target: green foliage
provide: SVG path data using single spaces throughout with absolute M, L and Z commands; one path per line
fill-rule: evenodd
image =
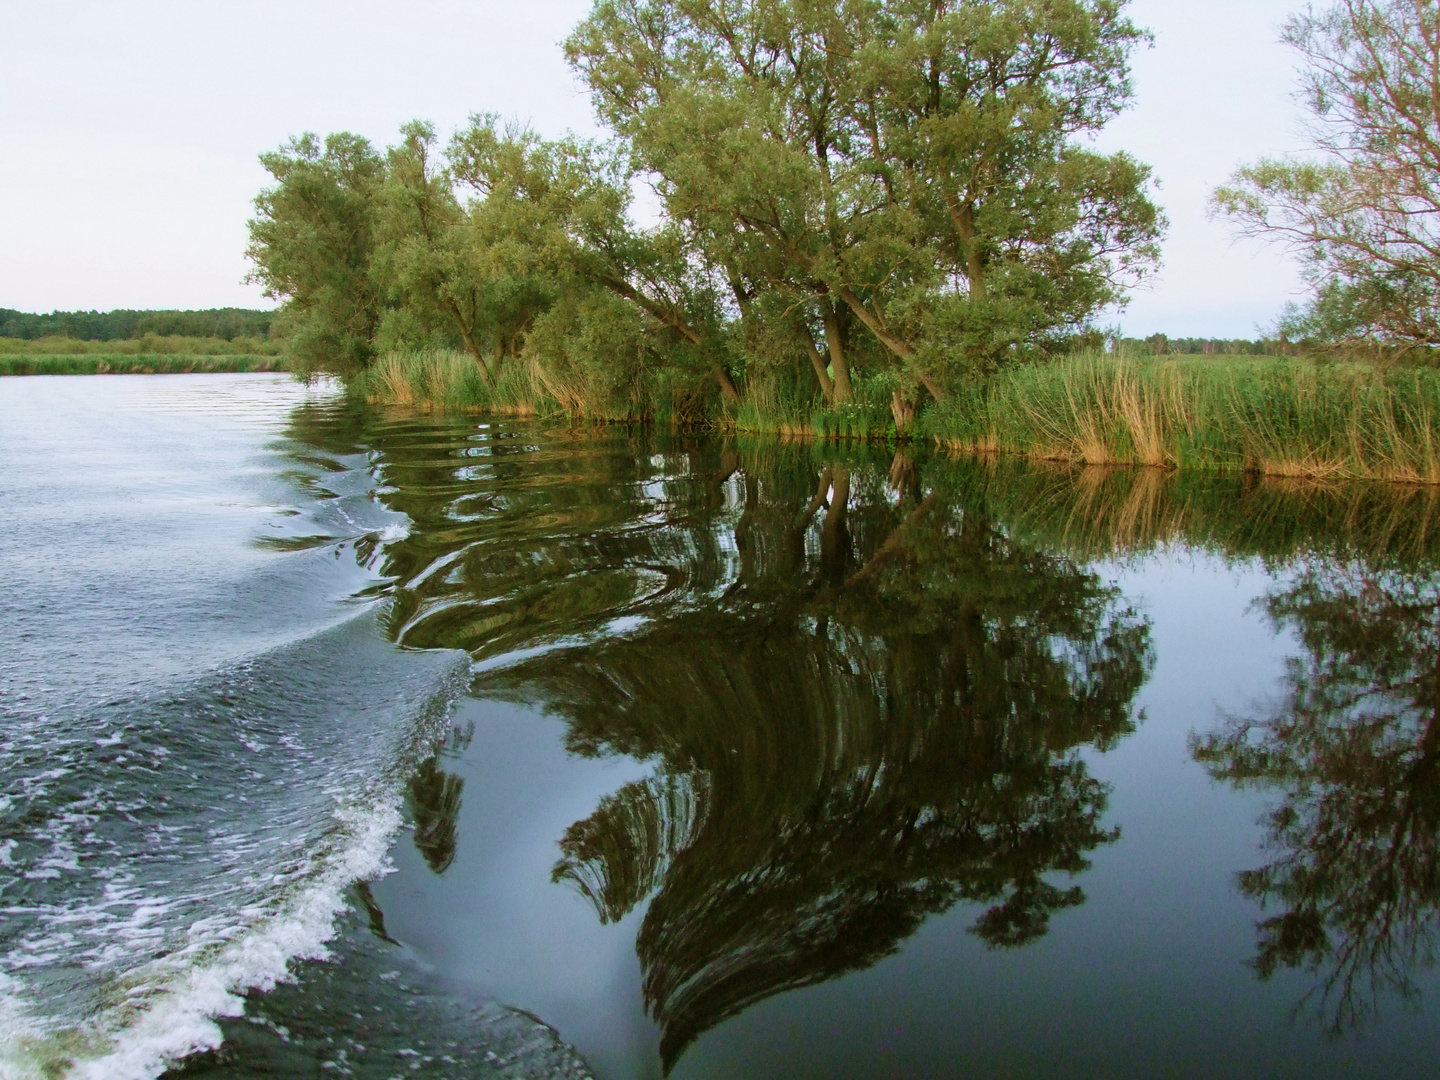
M 607 291 L 597 289 L 568 294 L 537 320 L 527 340 L 527 350 L 537 358 L 539 375 L 547 391 L 567 412 L 576 417 L 639 418 L 650 412 L 649 351 L 642 312 Z
M 936 398 L 1008 362 L 1072 348 L 1094 315 L 1153 265 L 1162 219 L 1145 194 L 1149 170 L 1123 155 L 1101 156 L 1081 144 L 1128 100 L 1128 53 L 1143 36 L 1122 14 L 1123 0 L 946 0 L 851 0 L 835 5 L 796 0 L 599 2 L 566 47 L 616 138 L 606 145 L 569 137 L 550 141 L 481 113 L 439 152 L 434 126 L 413 121 L 383 155 L 353 135 L 303 136 L 261 159 L 277 183 L 257 198 L 250 254 L 270 295 L 286 299 L 287 353 L 300 368 L 354 376 L 386 352 L 464 348 L 491 382 L 515 361 L 533 366 L 559 400 L 587 415 L 698 417 L 714 383 L 727 413 L 741 407 L 738 380 L 798 368 L 824 399 L 822 430 L 851 433 L 883 429 L 879 403 L 856 398 L 865 380 L 892 378 L 890 407 L 900 430 L 911 424 L 922 385 Z M 637 228 L 630 215 L 631 185 L 641 176 L 655 184 L 666 213 L 652 229 Z
M 1103 158 L 1072 140 L 1103 125 L 1128 98 L 1127 55 L 1141 35 L 1109 0 L 1053 4 L 858 0 L 834 5 L 766 0 L 721 5 L 708 0 L 601 1 L 567 44 L 568 56 L 590 83 L 601 118 L 623 138 L 639 168 L 654 176 L 668 212 L 727 281 L 743 318 L 778 320 L 784 325 L 749 337 L 795 338 L 798 359 L 810 351 L 820 390 L 838 404 L 848 399 L 848 355 L 859 336 L 882 351 L 869 359 L 944 397 L 950 383 L 1012 358 L 1057 347 L 1153 262 L 1161 218 L 1144 194 L 1148 171 L 1123 155 Z M 814 355 L 822 337 L 829 364 Z
M 143 338 L 126 340 L 77 340 L 66 337 L 42 337 L 34 339 L 0 338 L 0 356 L 83 355 L 134 355 L 141 354 L 211 356 L 278 356 L 281 347 L 279 341 L 263 338 L 202 338 L 146 334 Z
M 533 371 L 524 365 L 510 365 L 494 380 L 488 379 L 469 354 L 458 350 L 433 349 L 387 353 L 347 382 L 347 391 L 368 403 L 420 408 L 529 415 L 554 411 L 558 408 L 534 377 Z
M 436 168 L 433 126 L 414 121 L 401 128 L 402 141 L 387 152 L 385 176 L 376 196 L 377 242 L 371 273 L 387 301 L 375 332 L 376 353 L 430 347 L 463 347 L 484 366 L 477 338 L 482 334 L 486 316 L 483 294 L 484 283 L 473 246 L 465 242 L 462 211 L 445 173 Z
M 346 133 L 328 135 L 323 144 L 312 133 L 298 137 L 277 151 L 261 155 L 261 162 L 277 183 L 255 198 L 257 217 L 251 221 L 249 255 L 256 265 L 250 279 L 264 286 L 267 296 L 288 301 L 282 319 L 287 339 L 286 355 L 301 372 L 327 371 L 347 376 L 364 368 L 373 357 L 376 330 L 381 319 L 382 295 L 371 274 L 377 239 L 375 206 L 385 167 L 384 159 L 362 138 Z
M 725 364 L 733 361 L 718 300 L 675 229 L 638 230 L 628 221 L 629 179 L 612 149 L 572 138 L 546 142 L 524 128 L 502 126 L 494 116 L 478 115 L 438 154 L 434 127 L 418 121 L 403 126 L 399 143 L 381 155 L 350 135 L 331 136 L 323 147 L 308 134 L 262 159 L 278 183 L 258 197 L 250 253 L 258 280 L 287 301 L 277 326 L 287 336 L 287 353 L 302 371 L 328 370 L 355 379 L 381 355 L 438 349 L 467 350 L 485 383 L 498 383 L 511 366 L 553 365 L 542 371 L 567 401 L 588 403 L 580 411 L 635 416 L 638 404 L 656 397 L 636 390 L 636 358 L 668 389 L 657 397 L 693 413 L 700 379 L 711 378 L 732 398 L 737 394 Z M 561 326 L 578 335 L 572 343 L 560 342 Z M 620 409 L 616 395 L 633 403 Z

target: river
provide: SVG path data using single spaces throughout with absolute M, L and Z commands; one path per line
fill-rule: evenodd
M 779 441 L 371 410 L 273 374 L 9 379 L 0 382 L 0 597 L 8 617 L 0 671 L 0 1077 L 503 1077 L 1431 1076 L 1440 1027 L 1433 959 L 1440 872 L 1440 494 L 1420 487 L 1337 485 L 952 459 L 925 448 Z

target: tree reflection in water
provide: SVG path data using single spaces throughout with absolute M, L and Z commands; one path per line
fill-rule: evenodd
M 1265 977 L 1287 966 L 1314 970 L 1326 1020 L 1338 1029 L 1363 1017 L 1387 990 L 1413 991 L 1412 973 L 1430 960 L 1436 913 L 1440 638 L 1440 493 L 1425 486 L 1313 485 L 1159 470 L 1055 470 L 1013 462 L 935 462 L 918 453 L 875 462 L 822 445 L 742 447 L 711 441 L 488 428 L 436 418 L 335 420 L 300 411 L 296 434 L 333 454 L 375 449 L 385 503 L 412 519 L 410 537 L 373 550 L 394 583 L 390 630 L 402 645 L 460 647 L 487 663 L 536 647 L 556 650 L 477 680 L 475 692 L 543 703 L 569 722 L 570 748 L 581 755 L 628 754 L 655 764 L 652 778 L 614 793 L 564 835 L 554 877 L 587 895 L 604 921 L 647 905 L 638 942 L 647 1004 L 662 1026 L 667 1065 L 702 1031 L 766 996 L 868 965 L 897 948 L 927 915 L 963 900 L 984 905 L 974 931 L 993 945 L 1020 944 L 1044 932 L 1050 914 L 1082 898 L 1065 877 L 1114 834 L 1099 825 L 1107 791 L 1087 775 L 1079 750 L 1108 746 L 1132 728 L 1131 703 L 1152 662 L 1147 626 L 1083 565 L 1174 543 L 1224 558 L 1261 559 L 1290 583 L 1266 604 L 1273 623 L 1302 641 L 1280 707 L 1194 741 L 1194 754 L 1217 777 L 1280 794 L 1268 821 L 1274 860 L 1240 879 L 1244 892 L 1267 906 L 1255 966 Z M 432 866 L 450 858 L 459 790 L 422 769 L 411 798 L 436 809 Z
M 1021 946 L 1045 933 L 1052 913 L 1083 902 L 1082 890 L 1066 880 L 1087 868 L 1087 853 L 1119 834 L 1100 825 L 1108 789 L 1087 774 L 1080 748 L 1106 748 L 1133 729 L 1131 703 L 1152 664 L 1148 626 L 1093 574 L 1061 558 L 1016 544 L 988 515 L 983 501 L 923 487 L 912 463 L 900 459 L 891 470 L 742 461 L 732 451 L 708 466 L 635 562 L 676 582 L 658 601 L 630 609 L 646 619 L 640 628 L 544 653 L 477 682 L 475 693 L 540 703 L 569 722 L 568 748 L 585 755 L 624 754 L 656 764 L 654 776 L 614 793 L 564 834 L 554 876 L 588 896 L 602 921 L 615 921 L 649 898 L 637 941 L 647 1008 L 662 1028 L 661 1054 L 667 1069 L 702 1031 L 771 995 L 871 965 L 896 950 L 926 917 L 964 900 L 985 906 L 973 930 L 992 946 Z
M 462 778 L 441 769 L 438 756 L 433 755 L 421 763 L 409 784 L 409 803 L 414 830 L 413 839 L 416 847 L 432 871 L 442 874 L 454 860 L 458 839 L 457 822 L 464 782 Z
M 1266 786 L 1279 791 L 1279 804 L 1266 818 L 1273 861 L 1240 875 L 1241 891 L 1277 913 L 1261 921 L 1255 967 L 1263 979 L 1282 968 L 1305 968 L 1319 977 L 1311 999 L 1336 1033 L 1368 1017 L 1384 993 L 1414 994 L 1413 972 L 1432 962 L 1440 883 L 1440 614 L 1440 575 L 1367 563 L 1316 559 L 1303 564 L 1291 584 L 1270 594 L 1264 606 L 1276 629 L 1293 631 L 1304 653 L 1290 661 L 1280 707 L 1254 718 L 1231 718 L 1220 730 L 1194 742 L 1194 754 L 1213 775 L 1240 786 Z

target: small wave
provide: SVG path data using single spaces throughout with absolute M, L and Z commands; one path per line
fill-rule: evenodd
M 327 958 L 326 944 L 335 932 L 335 917 L 345 905 L 345 891 L 354 881 L 374 878 L 382 872 L 387 848 L 400 822 L 398 799 L 369 809 L 350 807 L 335 812 L 344 832 L 335 849 L 318 857 L 315 877 L 275 913 L 249 929 L 217 953 L 190 967 L 184 953 L 157 961 L 153 971 L 137 970 L 127 979 L 144 988 L 144 1000 L 132 1022 L 112 1035 L 104 1032 L 106 1016 L 91 1022 L 90 1030 L 50 1034 L 26 1019 L 14 979 L 7 979 L 0 997 L 0 1015 L 9 1017 L 4 1041 L 14 1048 L 4 1061 L 7 1080 L 48 1080 L 69 1062 L 67 1076 L 76 1080 L 152 1080 L 172 1064 L 192 1054 L 219 1047 L 223 1036 L 216 1019 L 243 1015 L 246 991 L 268 991 L 287 979 L 292 961 Z M 73 1049 L 77 1042 L 101 1049 L 94 1057 Z
M 373 609 L 338 627 L 249 661 L 201 688 L 117 707 L 101 722 L 78 717 L 70 727 L 124 733 L 66 740 L 64 764 L 47 783 L 64 783 L 69 772 L 86 777 L 80 812 L 66 811 L 62 793 L 33 784 L 29 811 L 41 819 L 22 837 L 16 900 L 5 896 L 7 977 L 0 985 L 0 1076 L 7 1080 L 149 1080 L 182 1057 L 220 1045 L 218 1018 L 240 1015 L 247 991 L 270 991 L 297 959 L 322 958 L 349 885 L 381 874 L 389 843 L 400 823 L 403 780 L 443 734 L 451 707 L 466 685 L 469 658 L 461 653 L 403 651 L 383 640 Z M 146 756 L 145 733 L 171 743 L 164 755 Z M 165 807 L 143 797 L 157 783 L 168 789 Z

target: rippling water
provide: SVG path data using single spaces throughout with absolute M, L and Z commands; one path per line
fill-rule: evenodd
M 1311 485 L 950 460 L 923 450 L 764 442 L 371 412 L 271 376 L 7 380 L 0 388 L 0 496 L 10 513 L 0 549 L 10 633 L 0 661 L 0 936 L 5 984 L 0 1075 L 154 1076 L 183 1057 L 186 1076 L 1129 1076 L 1430 1076 L 1439 1028 L 1432 960 L 1440 877 L 1440 500 L 1427 489 Z

